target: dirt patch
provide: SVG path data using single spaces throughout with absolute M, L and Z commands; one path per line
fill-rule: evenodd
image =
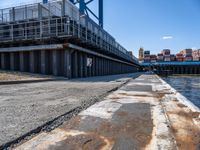
M 72 129 L 73 128 L 77 128 L 79 126 L 81 119 L 81 117 L 79 116 L 72 118 L 69 122 L 68 124 L 64 124 L 62 127 L 63 129 L 68 130 Z
M 200 146 L 200 133 L 199 129 L 188 126 L 187 128 L 181 129 L 179 126 L 179 128 L 172 126 L 172 130 L 174 134 L 175 132 L 175 138 L 177 143 L 177 147 L 178 146 L 180 150 L 199 150 Z
M 123 97 L 119 97 L 115 96 L 116 97 L 109 97 L 112 99 L 121 99 Z
M 66 139 L 66 140 L 56 143 L 56 146 L 51 146 L 50 149 L 56 149 L 65 150 L 66 148 L 70 150 L 100 150 L 107 145 L 107 143 L 104 139 L 104 138 L 94 133 L 89 133 L 91 134 L 83 134 L 75 136 L 71 136 Z
M 151 95 L 138 94 L 140 93 L 136 94 L 124 93 L 118 93 L 118 94 L 126 96 L 130 96 L 143 97 L 155 97 Z
M 174 102 L 178 102 L 178 100 L 177 99 L 173 99 Z
M 123 112 L 117 112 L 117 115 L 121 117 L 127 116 L 128 115 L 127 112 L 121 111 Z
M 193 112 L 189 111 L 191 112 L 179 111 L 177 114 L 180 116 L 184 117 L 188 120 L 192 120 L 192 118 L 198 118 L 200 114 L 199 112 Z
M 52 76 L 42 75 L 33 74 L 29 73 L 16 72 L 12 71 L 14 72 L 10 71 L 0 71 L 0 82 L 3 81 L 17 81 L 26 80 L 24 81 L 29 80 L 35 80 L 48 79 L 53 78 Z
M 73 130 L 85 133 L 86 134 L 94 135 L 94 139 L 90 139 L 89 137 L 83 137 L 83 142 L 80 142 L 79 146 L 83 147 L 84 140 L 85 141 L 89 141 L 86 148 L 90 150 L 96 149 L 102 149 L 99 147 L 105 146 L 103 142 L 97 137 L 104 137 L 109 143 L 113 143 L 113 149 L 142 149 L 146 147 L 150 142 L 152 138 L 153 126 L 153 121 L 151 117 L 151 108 L 150 104 L 142 103 L 136 103 L 132 104 L 124 104 L 118 111 L 114 113 L 111 120 L 104 119 L 96 117 L 90 116 L 85 116 L 80 118 L 80 117 L 71 120 L 66 124 L 59 128 L 66 131 L 73 131 Z M 58 146 L 63 144 L 68 147 L 73 146 L 73 149 L 76 149 L 75 145 L 67 139 L 61 143 L 56 144 Z M 70 138 L 70 140 L 77 140 L 79 139 Z M 94 148 L 89 146 L 94 144 Z M 97 143 L 98 140 L 101 144 Z M 61 148 L 57 147 L 55 148 Z

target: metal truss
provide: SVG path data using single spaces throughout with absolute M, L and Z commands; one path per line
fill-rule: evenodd
M 79 4 L 80 13 L 83 15 L 84 14 L 88 16 L 90 15 L 88 14 L 90 14 L 98 20 L 99 24 L 99 27 L 100 25 L 103 29 L 103 0 L 98 0 L 98 8 L 99 12 L 98 15 L 93 12 L 93 11 L 87 6 L 95 0 L 86 0 L 88 1 L 84 0 L 69 0 L 74 4 Z

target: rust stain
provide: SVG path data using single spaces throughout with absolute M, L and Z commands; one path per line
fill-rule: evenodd
M 60 127 L 60 129 L 67 130 L 74 129 L 79 127 L 81 121 L 81 117 L 79 116 L 75 116 L 77 117 L 72 118 L 68 123 L 64 124 Z
M 193 123 L 193 119 L 198 118 L 200 114 L 199 112 L 194 112 L 185 110 L 182 108 L 186 106 L 180 103 L 176 105 L 179 106 L 179 109 L 173 111 L 167 112 L 169 119 L 172 118 L 176 117 L 177 119 L 176 121 L 174 118 L 172 122 L 171 120 L 171 128 L 173 133 L 174 133 L 177 144 L 180 150 L 199 150 L 200 148 L 200 128 L 196 125 Z
M 112 97 L 109 98 L 113 99 L 121 99 L 123 97 L 119 97 L 116 96 Z
M 150 105 L 144 104 L 133 104 L 133 113 L 123 110 L 123 109 L 116 112 L 113 117 L 112 121 L 104 119 L 89 116 L 85 119 L 79 120 L 82 118 L 75 118 L 70 121 L 65 125 L 64 124 L 61 128 L 66 131 L 75 130 L 86 133 L 79 135 L 66 137 L 68 138 L 63 141 L 56 144 L 56 149 L 61 149 L 65 147 L 73 147 L 70 149 L 75 149 L 79 150 L 79 148 L 83 149 L 92 150 L 106 150 L 111 149 L 116 146 L 120 143 L 122 144 L 125 142 L 121 139 L 128 139 L 128 144 L 132 145 L 134 143 L 137 149 L 144 149 L 150 142 L 152 138 L 153 126 L 153 121 L 151 117 L 151 113 L 149 113 L 150 109 Z M 139 109 L 143 113 L 137 113 Z M 57 146 L 62 145 L 62 148 Z M 128 107 L 131 104 L 127 104 Z
M 86 133 L 88 134 L 83 134 L 75 136 L 70 136 L 66 139 L 60 142 L 56 143 L 56 145 L 52 146 L 51 145 L 51 149 L 67 149 L 65 148 L 72 150 L 97 150 L 97 149 L 99 150 L 110 149 L 110 148 L 112 145 L 112 143 L 104 137 L 100 136 L 95 133 Z
M 117 112 L 116 114 L 121 117 L 127 116 L 129 114 L 127 112 L 121 111 L 122 112 Z
M 146 147 L 150 142 L 152 138 L 153 125 L 152 120 L 151 118 L 147 119 L 146 117 L 142 118 L 144 117 L 139 118 L 137 117 L 133 119 L 129 116 L 128 117 L 128 113 L 122 111 L 115 114 L 122 119 L 127 117 L 131 119 L 127 120 L 125 120 L 120 124 L 114 124 L 109 122 L 105 122 L 101 123 L 100 127 L 95 130 L 94 132 L 98 133 L 98 134 L 106 136 L 108 139 L 108 137 L 114 141 L 115 143 L 120 141 L 119 139 L 123 136 L 121 135 L 125 135 L 129 138 L 128 139 L 132 141 L 131 143 L 135 143 L 138 149 L 142 149 Z
M 164 93 L 157 93 L 157 97 L 160 101 L 165 95 Z
M 177 147 L 178 146 L 180 150 L 199 150 L 200 146 L 200 133 L 199 129 L 189 126 L 185 128 L 184 126 L 184 129 L 179 126 L 177 126 L 177 127 L 173 125 L 172 128 L 173 133 L 175 134 L 175 138 L 177 143 Z
M 200 114 L 199 112 L 193 112 L 191 111 L 187 112 L 183 111 L 179 111 L 177 114 L 180 116 L 184 117 L 188 120 L 191 120 L 192 122 L 192 118 L 198 118 Z
M 143 97 L 155 97 L 152 95 L 148 95 L 142 94 L 138 94 L 134 93 L 136 94 L 124 93 L 119 93 L 120 95 L 129 96 Z

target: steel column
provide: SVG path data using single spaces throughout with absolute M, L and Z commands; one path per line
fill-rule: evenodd
M 58 51 L 57 50 L 53 50 L 52 54 L 53 56 L 52 55 L 53 59 L 53 60 L 52 64 L 53 62 L 52 67 L 53 75 L 58 76 L 59 75 L 59 71 L 58 58 Z
M 5 53 L 1 53 L 1 69 L 5 69 L 4 70 L 6 69 L 6 65 L 5 62 L 6 64 L 5 59 Z
M 11 52 L 10 55 L 10 68 L 12 71 L 19 70 L 19 57 L 18 53 Z
M 95 56 L 93 56 L 92 59 L 93 60 L 92 63 L 92 76 L 95 76 L 96 64 L 95 60 Z
M 41 60 L 41 73 L 44 74 L 48 74 L 48 66 L 49 68 L 48 64 L 48 60 L 47 51 L 45 50 L 41 50 L 41 56 L 40 54 Z
M 78 53 L 77 51 L 74 51 L 73 56 L 73 77 L 76 78 L 78 77 L 78 55 L 77 57 Z
M 84 77 L 88 77 L 87 64 L 87 54 L 85 53 L 83 53 L 83 63 L 84 61 L 83 66 L 84 64 L 83 68 L 84 72 Z
M 24 62 L 24 53 L 22 52 L 20 52 L 19 56 L 20 54 L 19 58 L 20 56 L 20 71 L 24 72 L 25 71 Z
M 64 76 L 68 78 L 71 78 L 72 76 L 71 67 L 72 69 L 71 62 L 71 51 L 69 50 L 65 50 L 64 53 Z
M 83 15 L 85 12 L 86 7 L 85 0 L 79 0 L 79 7 L 81 15 Z
M 103 29 L 103 0 L 99 0 L 99 24 Z
M 30 72 L 32 73 L 36 73 L 36 64 L 35 55 L 34 51 L 32 51 L 29 53 L 30 57 Z
M 79 56 L 80 56 L 79 65 L 80 66 L 79 70 L 80 74 L 79 74 L 82 79 L 83 75 L 83 68 L 84 64 L 83 57 L 83 53 L 80 53 Z

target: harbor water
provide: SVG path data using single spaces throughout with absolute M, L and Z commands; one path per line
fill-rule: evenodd
M 200 108 L 200 76 L 182 76 L 176 75 L 178 76 L 173 76 L 163 77 L 164 80 L 175 89 L 184 96 L 195 105 L 199 108 Z

